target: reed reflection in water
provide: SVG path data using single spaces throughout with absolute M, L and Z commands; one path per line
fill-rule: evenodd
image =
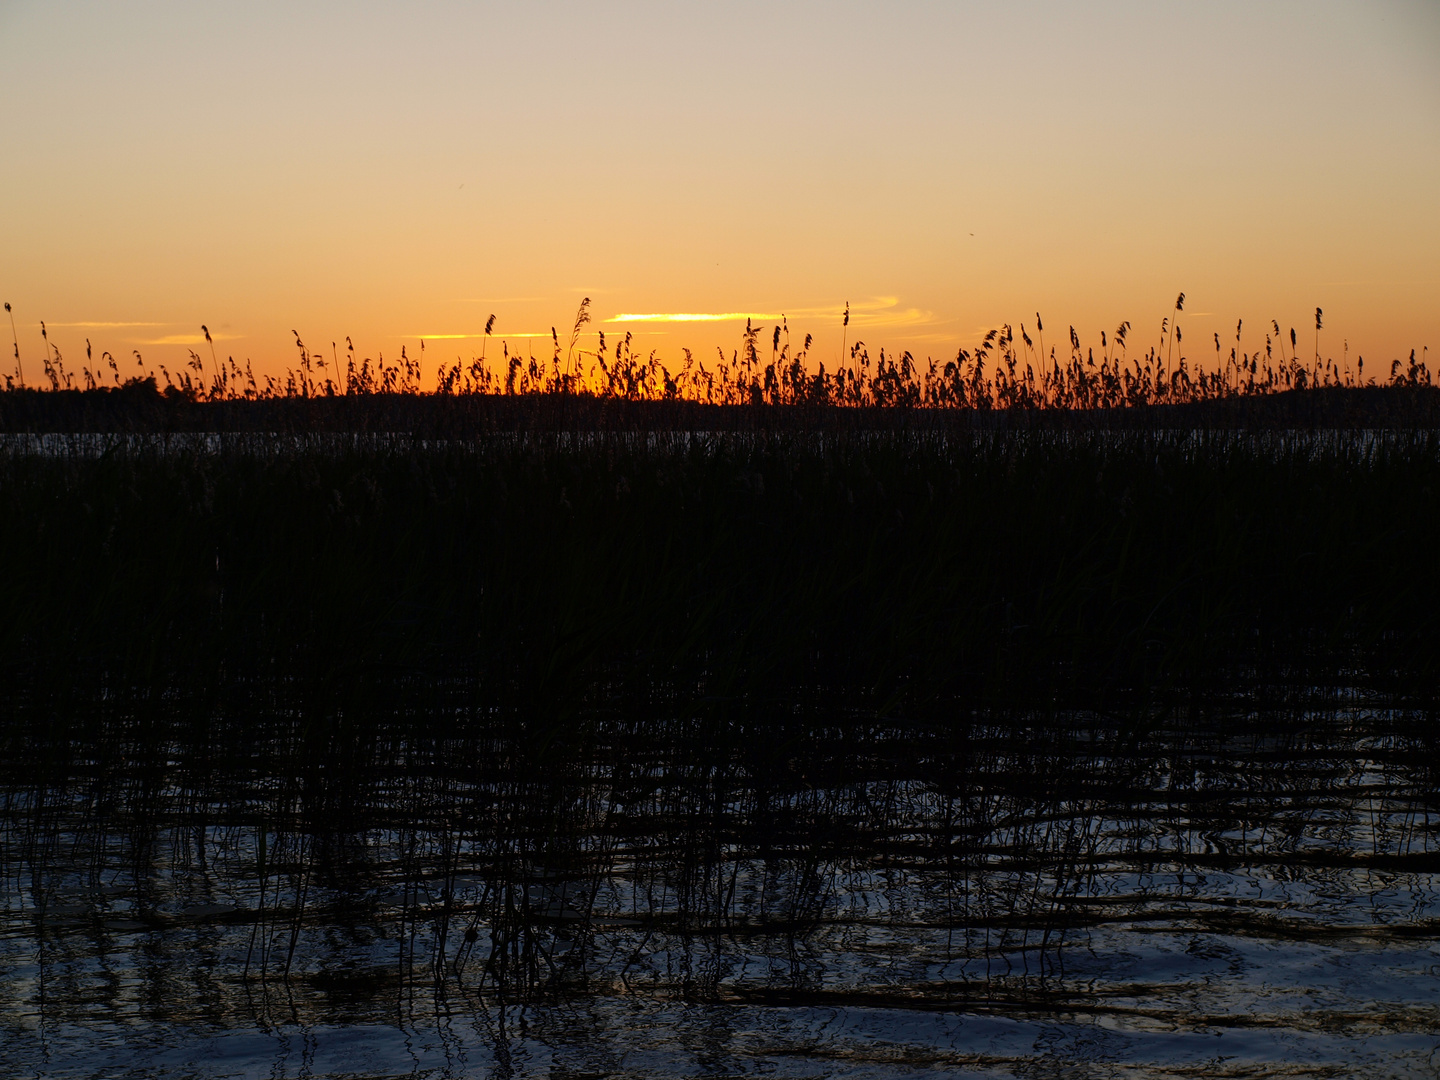
M 1440 896 L 1437 892 L 1435 759 L 1426 718 L 1348 693 L 1290 692 L 1260 710 L 1241 701 L 1146 726 L 1091 714 L 961 714 L 944 722 L 854 715 L 826 697 L 666 717 L 666 694 L 627 709 L 601 703 L 564 731 L 492 710 L 466 711 L 475 689 L 457 680 L 441 724 L 406 716 L 369 728 L 346 761 L 302 752 L 312 720 L 286 708 L 196 727 L 177 721 L 162 739 L 151 714 L 141 743 L 123 697 L 104 704 L 115 739 L 9 771 L 4 798 L 3 1066 L 48 1075 L 88 1075 L 128 1061 L 135 1074 L 216 1075 L 196 1060 L 281 1075 L 493 1072 L 497 1075 L 921 1072 L 965 1067 L 999 1074 L 1110 1073 L 1115 1064 L 1180 1075 L 1242 1075 L 1262 1065 L 1283 1075 L 1420 1074 L 1433 1065 L 1440 1019 Z
M 918 1074 L 1430 1075 L 1436 1066 L 1440 936 L 1435 896 L 1440 445 L 1433 432 L 634 432 L 535 432 L 439 443 L 411 437 L 12 437 L 0 449 L 0 780 L 0 1072 L 71 1076 Z

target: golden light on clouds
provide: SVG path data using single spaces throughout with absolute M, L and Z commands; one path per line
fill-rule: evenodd
M 150 328 L 163 326 L 168 324 L 153 322 L 109 321 L 79 321 L 77 322 L 51 322 L 46 325 L 52 328 L 56 327 L 77 328 L 135 328 L 139 327 Z
M 178 333 L 154 338 L 137 340 L 133 343 L 151 346 L 195 346 L 205 343 L 205 336 L 200 333 L 191 334 L 185 333 Z M 216 342 L 240 340 L 239 335 L 229 335 L 211 331 L 211 340 Z
M 934 312 L 913 307 L 902 307 L 900 297 L 881 297 L 854 303 L 850 309 L 851 324 L 868 325 L 878 327 L 919 327 L 936 323 Z M 840 312 L 836 311 L 834 317 L 839 318 Z
M 624 313 L 605 319 L 604 323 L 691 323 L 743 321 L 747 320 L 772 321 L 781 319 L 783 315 L 773 314 L 730 312 L 731 313 L 654 313 L 644 314 Z
M 783 320 L 818 324 L 842 320 L 846 309 L 844 303 L 835 306 L 797 307 L 788 312 L 664 313 L 623 313 L 604 319 L 604 323 L 683 323 L 738 322 L 776 323 Z M 863 322 L 877 326 L 917 326 L 934 322 L 933 312 L 911 307 L 901 307 L 899 297 L 879 297 L 853 303 L 850 307 L 851 322 Z
M 489 335 L 481 331 L 471 333 L 415 334 L 399 335 L 402 340 L 436 341 L 441 340 L 468 340 L 488 338 L 499 340 L 506 339 L 549 338 L 554 337 L 551 330 L 538 331 L 510 332 L 505 333 L 495 332 Z

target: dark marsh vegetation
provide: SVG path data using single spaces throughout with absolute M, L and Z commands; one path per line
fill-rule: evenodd
M 1430 684 L 1436 612 L 1437 435 L 1430 432 L 900 432 L 535 432 L 439 443 L 398 435 L 95 437 L 12 442 L 3 459 L 1 557 L 18 571 L 6 585 L 3 654 L 13 686 L 208 687 L 259 676 L 294 686 L 345 686 L 370 678 L 473 677 L 518 708 L 561 713 L 577 709 L 600 686 L 702 685 L 709 699 L 758 701 L 823 686 L 876 707 L 1034 705 L 1053 700 L 1092 707 L 1195 690 L 1353 671 L 1379 686 L 1422 695 Z
M 1276 989 L 1276 955 L 1321 969 L 1338 953 L 1427 965 L 1437 936 L 1435 806 L 1440 435 L 1428 430 L 941 426 L 917 414 L 900 424 L 735 424 L 727 431 L 631 424 L 499 423 L 463 438 L 333 431 L 7 435 L 0 456 L 0 678 L 1 867 L 11 935 L 9 1011 L 27 1024 L 103 1023 L 112 1011 L 171 1024 L 401 1022 L 518 1003 L 651 1001 L 784 1009 L 974 1010 L 1013 1017 L 1107 1016 L 1171 1026 L 1247 1023 L 1345 1043 L 1344 1031 L 1405 1041 L 1434 1021 L 1434 996 L 1398 975 L 1359 1013 L 1344 980 Z

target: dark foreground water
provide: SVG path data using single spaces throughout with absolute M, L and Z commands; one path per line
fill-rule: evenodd
M 251 736 L 131 733 L 89 753 L 43 754 L 10 769 L 3 797 L 3 905 L 0 944 L 0 1073 L 52 1077 L 555 1076 L 1431 1076 L 1440 1068 L 1440 893 L 1434 739 L 1427 718 L 1333 694 L 1319 704 L 1159 719 L 1145 730 L 1093 716 L 959 718 L 945 725 L 816 717 L 719 735 L 702 720 L 642 725 L 598 714 L 578 741 L 471 716 L 422 739 L 413 725 L 354 734 L 354 754 L 303 753 L 304 718 L 250 727 Z

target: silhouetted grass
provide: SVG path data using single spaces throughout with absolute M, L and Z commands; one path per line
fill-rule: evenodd
M 209 368 L 192 348 L 184 371 L 148 368 L 138 350 L 128 375 L 109 351 L 95 362 L 88 338 L 79 387 L 41 321 L 44 372 L 51 392 L 113 390 L 165 383 L 165 395 L 189 401 L 224 402 L 380 396 L 491 397 L 570 397 L 623 402 L 689 402 L 696 405 L 968 411 L 1103 411 L 1234 401 L 1307 390 L 1432 387 L 1426 349 L 1392 361 L 1387 374 L 1365 376 L 1363 356 L 1350 368 L 1347 343 L 1341 362 L 1320 356 L 1321 309 L 1316 308 L 1315 347 L 1311 363 L 1298 361 L 1296 330 L 1289 330 L 1291 351 L 1287 354 L 1279 322 L 1273 319 L 1262 350 L 1245 351 L 1241 321 L 1227 358 L 1215 332 L 1215 363 L 1209 368 L 1185 357 L 1180 319 L 1186 297 L 1183 291 L 1162 323 L 1160 345 L 1131 355 L 1131 322 L 1121 322 L 1112 337 L 1100 333 L 1100 356 L 1069 326 L 1069 353 L 1046 352 L 1041 318 L 1036 313 L 1038 348 L 1022 323 L 1018 342 L 1011 324 L 990 330 L 974 349 L 960 348 L 948 362 L 872 347 L 861 340 L 849 342 L 849 302 L 843 314 L 841 355 L 829 371 L 824 357 L 812 356 L 812 335 L 793 343 L 785 320 L 772 328 L 768 360 L 764 351 L 765 328 L 748 321 L 739 346 L 728 355 L 720 347 L 709 367 L 687 347 L 673 370 L 656 350 L 642 356 L 628 331 L 622 338 L 599 331 L 594 350 L 580 348 L 581 332 L 590 321 L 589 298 L 582 300 L 566 347 L 552 326 L 552 356 L 512 353 L 502 337 L 500 358 L 487 357 L 496 316 L 487 319 L 480 356 L 426 361 L 424 338 L 414 357 L 403 346 L 398 361 L 360 356 L 347 336 L 344 363 L 337 343 L 313 353 L 295 332 L 296 362 L 282 377 L 255 375 L 251 362 L 219 361 L 208 326 L 200 326 L 212 358 Z M 16 373 L 4 375 L 6 392 L 25 389 L 21 356 L 12 318 Z

